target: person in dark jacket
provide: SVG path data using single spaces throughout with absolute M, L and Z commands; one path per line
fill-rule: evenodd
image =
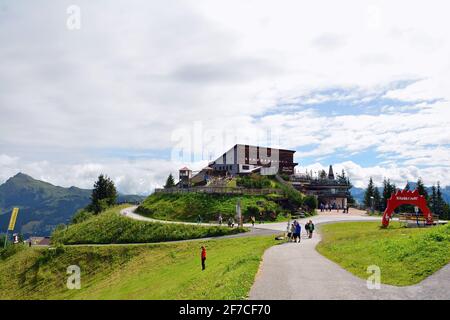
M 201 248 L 202 249 L 201 254 L 202 271 L 206 269 L 206 249 L 203 245 Z
M 307 222 L 305 225 L 305 229 L 307 233 L 308 238 L 309 237 L 310 231 L 309 232 L 310 222 Z
M 309 226 L 309 238 L 312 238 L 314 229 L 315 229 L 315 227 L 312 221 L 311 220 L 308 222 Z
M 301 226 L 299 222 L 297 222 L 295 226 L 295 241 L 298 243 L 300 243 L 301 239 Z

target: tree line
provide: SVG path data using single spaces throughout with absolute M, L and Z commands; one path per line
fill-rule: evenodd
M 388 179 L 384 178 L 383 183 L 382 192 L 374 184 L 372 177 L 370 177 L 369 182 L 364 195 L 364 206 L 367 208 L 373 208 L 374 211 L 383 212 L 386 208 L 388 199 L 398 190 L 395 184 Z M 449 219 L 450 215 L 450 205 L 444 200 L 439 182 L 431 187 L 431 195 L 428 191 L 420 177 L 417 182 L 415 190 L 417 190 L 419 194 L 424 196 L 431 211 L 443 219 Z M 395 210 L 401 212 L 413 212 L 415 208 L 411 205 L 404 205 Z M 403 190 L 411 190 L 408 182 Z

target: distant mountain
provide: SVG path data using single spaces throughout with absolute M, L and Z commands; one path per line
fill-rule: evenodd
M 0 232 L 5 232 L 9 221 L 11 211 L 13 207 L 19 207 L 20 209 L 16 224 L 16 230 L 26 236 L 35 235 L 49 235 L 54 228 L 59 224 L 69 222 L 76 211 L 87 206 L 90 202 L 91 190 L 77 188 L 75 187 L 66 188 L 55 186 L 49 183 L 37 180 L 23 173 L 19 173 L 0 186 Z M 118 202 L 130 202 L 134 203 L 143 201 L 145 197 L 133 195 L 119 195 Z
M 365 189 L 361 188 L 354 187 L 350 189 L 350 192 L 353 197 L 356 201 L 358 203 L 363 203 L 364 199 L 364 197 Z
M 364 200 L 364 196 L 365 190 L 366 189 L 362 188 L 353 187 L 350 191 L 355 200 L 359 203 L 362 203 Z M 450 186 L 446 186 L 445 188 L 441 188 L 441 190 L 444 200 L 448 203 L 450 203 Z M 410 190 L 415 190 L 417 183 L 415 182 L 407 182 L 407 185 L 409 185 Z M 431 194 L 431 187 L 426 187 L 428 193 Z M 383 189 L 382 187 L 378 187 L 379 190 L 382 195 Z M 403 187 L 406 187 L 406 183 L 405 186 Z

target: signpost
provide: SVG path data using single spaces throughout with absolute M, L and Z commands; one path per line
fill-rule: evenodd
M 241 202 L 240 197 L 237 201 L 236 208 L 236 213 L 238 221 L 238 225 L 241 227 L 243 226 L 242 219 L 241 206 Z
M 418 216 L 419 208 L 418 206 L 414 206 L 414 209 L 416 217 L 416 223 L 418 227 L 419 225 L 419 220 Z
M 15 227 L 16 222 L 19 211 L 19 208 L 14 208 L 12 212 L 9 224 L 6 232 L 4 244 L 4 248 L 6 248 L 6 246 L 8 238 L 8 231 L 13 231 Z

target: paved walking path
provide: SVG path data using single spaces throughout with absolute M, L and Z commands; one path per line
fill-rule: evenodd
M 384 285 L 378 290 L 368 290 L 366 281 L 355 276 L 338 265 L 324 257 L 315 250 L 316 245 L 321 241 L 320 234 L 315 234 L 313 239 L 302 239 L 301 244 L 293 243 L 287 243 L 269 248 L 263 256 L 263 262 L 250 293 L 249 298 L 253 300 L 293 300 L 324 299 L 328 300 L 337 299 L 341 300 L 346 299 L 450 299 L 450 264 L 426 279 L 417 285 L 406 287 L 399 287 Z M 330 222 L 320 216 L 313 219 L 316 224 Z
M 291 243 L 286 243 L 269 248 L 264 254 L 262 264 L 250 293 L 249 298 L 253 300 L 283 300 L 296 299 L 300 300 L 317 299 L 444 299 L 450 299 L 450 265 L 446 266 L 417 285 L 406 287 L 399 287 L 384 285 L 378 290 L 368 290 L 366 281 L 355 276 L 338 265 L 320 254 L 314 249 L 321 239 L 320 233 L 316 233 L 312 239 L 303 238 L 301 244 Z M 329 223 L 356 221 L 381 221 L 381 217 L 365 215 L 363 211 L 351 210 L 349 214 L 345 214 L 334 212 L 325 212 L 313 217 L 297 220 L 303 225 L 311 219 L 317 225 Z M 266 234 L 285 232 L 287 228 L 287 221 L 278 223 L 272 223 L 256 224 L 251 232 L 227 237 L 244 236 L 255 236 L 267 232 Z M 134 213 L 136 206 L 121 211 L 122 215 L 138 220 L 166 223 L 191 224 L 195 223 L 155 220 Z M 218 225 L 216 224 L 202 223 L 202 225 Z

